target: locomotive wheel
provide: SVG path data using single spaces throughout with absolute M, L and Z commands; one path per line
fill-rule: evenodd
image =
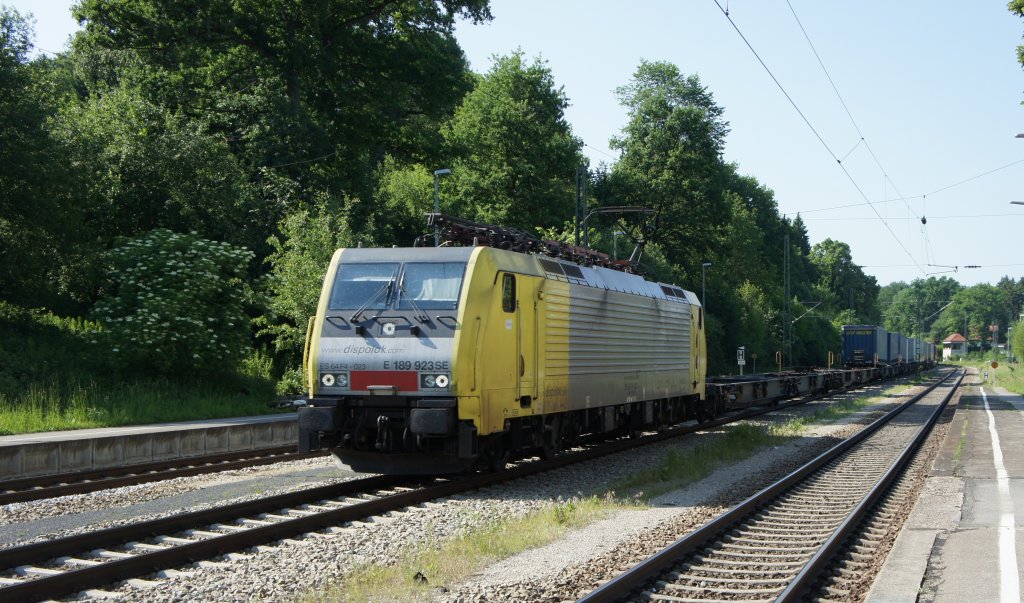
M 487 471 L 495 472 L 503 470 L 506 466 L 510 457 L 508 449 L 505 445 L 503 434 L 498 433 L 487 437 L 486 441 L 482 443 L 479 460 L 479 466 Z
M 550 460 L 560 452 L 561 448 L 561 417 L 554 417 L 549 425 L 545 426 L 543 437 L 543 444 L 541 448 L 540 454 L 541 460 Z
M 562 450 L 574 447 L 582 431 L 579 424 L 574 415 L 567 415 L 561 425 L 559 432 L 560 440 L 559 449 Z
M 489 459 L 488 464 L 488 469 L 493 472 L 503 471 L 506 467 L 510 457 L 508 450 L 502 447 L 500 451 L 496 451 Z
M 709 399 L 705 399 L 704 401 L 698 404 L 696 420 L 698 424 L 702 424 L 710 420 L 713 416 L 713 412 L 711 410 L 711 406 L 715 403 Z

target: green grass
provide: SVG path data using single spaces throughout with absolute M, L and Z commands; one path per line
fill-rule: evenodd
M 559 503 L 519 518 L 504 519 L 484 524 L 451 539 L 428 538 L 420 548 L 406 552 L 392 565 L 359 564 L 348 574 L 343 582 L 321 591 L 307 593 L 300 600 L 305 602 L 376 601 L 426 601 L 431 599 L 436 588 L 458 583 L 491 564 L 528 549 L 539 547 L 563 537 L 567 532 L 598 520 L 615 511 L 637 506 L 608 497 L 590 497 Z M 413 578 L 419 573 L 429 581 L 424 584 Z
M 711 474 L 717 466 L 743 460 L 763 448 L 783 443 L 792 437 L 773 426 L 768 427 L 743 423 L 726 427 L 718 434 L 708 437 L 708 441 L 684 448 L 670 448 L 659 465 L 635 473 L 613 484 L 613 490 L 637 495 L 646 500 L 698 481 Z
M 764 448 L 781 444 L 799 436 L 813 425 L 833 423 L 863 408 L 877 404 L 889 396 L 897 395 L 907 389 L 907 384 L 887 388 L 881 395 L 855 398 L 834 403 L 805 417 L 767 426 L 744 423 L 728 426 L 709 441 L 687 449 L 671 448 L 658 466 L 636 473 L 614 485 L 614 490 L 640 496 L 644 501 L 669 491 L 684 487 L 708 476 L 719 466 L 745 460 Z
M 272 412 L 268 405 L 275 397 L 269 357 L 257 352 L 252 353 L 235 372 L 204 380 L 188 376 L 173 379 L 148 377 L 144 374 L 128 374 L 86 336 L 96 325 L 79 318 L 62 318 L 49 313 L 18 308 L 0 302 L 0 435 L 236 416 Z
M 1008 363 L 1005 357 L 997 357 L 998 367 L 994 369 L 990 366 L 993 358 L 989 356 L 983 359 L 971 358 L 961 361 L 946 361 L 952 364 L 967 367 L 977 367 L 979 380 L 983 377 L 984 372 L 988 372 L 989 376 L 988 385 L 997 385 L 1017 394 L 1024 395 L 1024 367 L 1019 363 Z
M 952 474 L 957 475 L 961 460 L 963 451 L 965 447 L 967 430 L 969 421 L 966 417 L 963 422 L 960 435 L 953 457 L 953 463 Z
M 791 420 L 779 429 L 784 433 L 791 433 L 798 434 L 808 427 L 813 424 L 830 424 L 864 408 L 872 406 L 884 401 L 888 397 L 896 396 L 907 390 L 911 385 L 897 385 L 886 388 L 881 394 L 873 396 L 866 396 L 842 400 L 834 403 L 807 416 Z M 915 384 L 921 381 L 917 379 L 911 382 Z
M 47 384 L 31 384 L 27 391 L 15 398 L 0 393 L 0 434 L 8 434 L 140 424 L 270 413 L 267 400 L 273 398 L 273 386 L 269 385 L 262 393 L 231 392 L 206 384 L 156 380 L 119 384 L 75 383 L 60 383 L 56 380 Z

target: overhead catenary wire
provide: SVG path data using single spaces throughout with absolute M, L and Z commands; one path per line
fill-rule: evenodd
M 948 190 L 955 187 L 991 174 L 1024 162 L 1024 158 L 1012 162 L 940 188 L 926 194 L 891 199 L 875 202 L 876 204 L 889 203 L 906 199 L 924 198 L 931 195 Z M 808 209 L 792 212 L 783 214 L 787 216 L 799 214 L 803 214 L 864 206 L 868 203 L 856 203 L 830 207 Z
M 861 130 L 823 61 L 790 1 L 787 0 L 787 4 L 805 38 L 820 66 L 859 137 L 858 144 L 842 159 L 845 160 L 862 142 L 882 174 L 906 205 L 909 211 L 914 213 L 909 204 L 889 175 L 888 171 L 884 168 Z M 917 214 L 913 214 L 918 218 Z
M 1024 162 L 1024 158 L 988 171 L 955 183 L 932 191 L 920 196 L 923 198 L 929 195 L 933 195 L 935 194 L 974 180 L 1014 165 Z
M 1024 217 L 1024 213 L 1016 213 L 988 214 L 972 214 L 954 215 L 932 216 L 928 218 L 929 221 L 933 220 L 956 219 L 969 219 L 999 217 Z M 875 220 L 876 218 L 860 216 L 862 217 L 843 217 L 821 218 L 801 218 L 805 221 L 856 221 Z M 895 217 L 888 220 L 892 221 L 915 220 L 917 218 L 907 217 Z
M 617 162 L 618 158 L 609 153 L 601 149 L 587 143 L 583 143 L 583 146 L 591 149 L 613 160 Z
M 925 269 L 920 265 L 875 206 L 866 195 L 863 190 L 820 134 L 761 57 L 722 5 L 719 0 L 713 0 L 716 5 L 762 66 L 783 94 L 826 150 L 832 157 L 861 197 L 871 208 L 893 238 L 922 274 L 926 274 Z

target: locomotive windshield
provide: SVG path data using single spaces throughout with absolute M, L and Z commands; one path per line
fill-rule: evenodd
M 331 310 L 384 309 L 390 303 L 400 264 L 396 263 L 348 263 L 339 265 L 329 304 Z
M 409 263 L 405 265 L 398 292 L 397 309 L 456 309 L 464 271 L 465 263 Z
M 413 262 L 402 264 L 395 262 L 383 263 L 343 263 L 339 265 L 329 304 L 330 310 L 378 310 L 391 308 L 403 310 L 456 309 L 466 264 L 462 262 Z

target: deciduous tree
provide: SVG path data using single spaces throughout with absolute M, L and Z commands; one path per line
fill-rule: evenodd
M 510 55 L 496 58 L 492 67 L 477 83 L 442 130 L 452 157 L 452 176 L 443 179 L 445 210 L 484 222 L 522 228 L 534 233 L 536 229 L 560 226 L 573 215 L 573 180 L 576 168 L 582 163 L 581 141 L 574 136 L 564 114 L 569 102 L 562 88 L 556 85 L 549 67 L 539 58 L 529 63 L 520 50 Z
M 627 108 L 629 120 L 621 135 L 611 141 L 611 146 L 622 153 L 612 172 L 612 191 L 619 197 L 618 204 L 648 206 L 658 211 L 660 223 L 655 239 L 663 243 L 670 260 L 684 267 L 697 266 L 706 261 L 721 242 L 729 220 L 730 207 L 725 195 L 726 168 L 720 158 L 729 124 L 723 119 L 724 110 L 715 103 L 713 96 L 695 75 L 685 75 L 672 63 L 642 61 L 630 82 L 616 90 L 621 104 Z

